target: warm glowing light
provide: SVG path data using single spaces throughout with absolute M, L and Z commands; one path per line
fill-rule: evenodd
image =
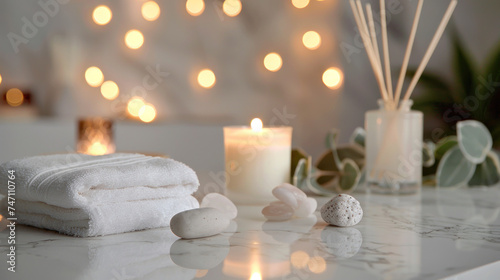
M 209 69 L 204 69 L 200 71 L 197 78 L 199 85 L 205 88 L 209 88 L 213 87 L 216 81 L 216 78 L 214 72 Z
M 309 0 L 292 0 L 293 7 L 294 5 L 295 7 L 300 9 L 304 8 L 309 4 Z
M 206 276 L 206 275 L 208 272 L 208 270 L 204 269 L 198 269 L 195 275 L 195 278 L 200 278 Z
M 222 7 L 225 14 L 231 17 L 235 17 L 236 16 L 240 13 L 242 9 L 242 5 L 240 0 L 225 0 Z
M 274 72 L 279 71 L 282 65 L 282 60 L 281 56 L 277 53 L 275 53 L 274 52 L 266 55 L 264 59 L 264 67 L 270 71 Z
M 336 89 L 340 87 L 342 83 L 343 77 L 341 70 L 335 67 L 331 67 L 326 70 L 323 74 L 322 78 L 323 82 L 328 88 L 332 89 Z
M 305 47 L 311 50 L 314 50 L 318 48 L 321 44 L 321 38 L 319 34 L 317 32 L 313 31 L 308 31 L 303 35 L 302 40 L 302 41 Z
M 309 270 L 314 273 L 319 274 L 325 271 L 326 269 L 326 262 L 323 258 L 319 256 L 315 256 L 309 260 L 308 265 Z
M 141 47 L 143 45 L 144 41 L 144 37 L 142 33 L 139 31 L 134 29 L 129 31 L 128 31 L 125 36 L 125 42 L 128 48 L 129 47 L 131 49 L 137 49 Z
M 2 82 L 2 76 L 0 74 L 0 85 Z
M 263 124 L 261 120 L 262 119 L 257 118 L 253 118 L 251 122 L 251 126 L 252 130 L 257 132 L 262 130 L 263 126 Z
M 116 83 L 112 81 L 105 81 L 101 86 L 101 93 L 103 97 L 109 100 L 113 100 L 117 98 L 119 94 L 119 89 Z
M 252 273 L 252 274 L 249 280 L 262 280 L 262 277 L 260 273 L 259 272 L 256 272 Z
M 109 23 L 112 18 L 112 13 L 110 9 L 110 8 L 104 5 L 100 5 L 95 8 L 93 12 L 93 19 L 96 24 L 101 25 L 105 25 Z
M 104 80 L 104 76 L 102 72 L 98 67 L 92 66 L 87 69 L 85 73 L 85 78 L 88 84 L 93 87 L 97 87 L 101 85 Z
M 298 269 L 302 269 L 304 268 L 308 265 L 310 258 L 309 254 L 307 252 L 301 251 L 296 251 L 291 254 L 291 263 L 294 267 Z
M 88 148 L 88 149 L 86 153 L 90 155 L 102 155 L 107 154 L 107 149 L 108 151 L 107 145 L 105 145 L 99 142 L 93 142 Z
M 20 90 L 16 88 L 11 88 L 13 89 L 9 89 L 6 94 L 6 100 L 9 105 L 14 107 L 18 106 L 22 104 L 24 100 L 24 96 L 21 90 Z
M 158 4 L 154 1 L 148 1 L 143 4 L 141 10 L 142 16 L 148 21 L 153 21 L 157 19 L 160 15 L 160 8 Z
M 130 99 L 127 104 L 127 110 L 130 115 L 134 117 L 138 117 L 140 109 L 145 105 L 145 103 L 143 99 L 139 97 L 134 97 Z
M 186 9 L 189 14 L 193 16 L 198 16 L 202 14 L 205 8 L 205 4 L 203 0 L 187 0 L 186 3 Z
M 151 104 L 145 104 L 145 105 L 141 107 L 138 113 L 139 113 L 139 117 L 141 121 L 148 123 L 153 121 L 156 117 L 156 111 L 155 107 Z

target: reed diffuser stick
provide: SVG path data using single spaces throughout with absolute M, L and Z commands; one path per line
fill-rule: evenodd
M 382 41 L 383 47 L 384 63 L 386 83 L 386 88 L 388 92 L 389 97 L 394 101 L 394 97 L 392 85 L 392 80 L 390 66 L 390 58 L 389 54 L 388 41 L 386 21 L 386 17 L 385 0 L 380 0 L 380 5 L 381 25 Z
M 429 60 L 433 53 L 435 49 L 454 10 L 457 4 L 457 0 L 452 0 L 449 5 L 441 22 L 422 60 L 414 76 L 411 81 L 409 86 L 404 96 L 404 101 L 408 100 L 412 93 Z
M 395 92 L 395 96 L 394 98 L 396 103 L 396 107 L 398 105 L 403 85 L 405 75 L 407 70 L 408 64 L 414 41 L 418 25 L 423 4 L 424 0 L 419 0 L 415 14 L 412 27 L 404 57 L 400 72 L 398 81 Z
M 360 3 L 357 8 L 353 0 L 350 0 L 351 8 L 353 12 L 355 19 L 357 25 L 360 32 L 361 37 L 371 65 L 373 70 L 383 99 L 388 101 L 388 98 L 383 79 L 383 74 L 377 63 L 373 53 L 373 51 L 370 38 L 369 38 L 367 25 L 365 20 L 363 25 L 360 13 L 363 13 L 363 10 Z M 364 13 L 362 17 L 364 18 Z
M 370 32 L 372 45 L 373 47 L 374 54 L 380 69 L 382 70 L 382 66 L 380 57 L 380 53 L 379 51 L 377 38 L 375 28 L 371 6 L 370 4 L 366 4 L 366 9 L 368 21 L 369 30 Z

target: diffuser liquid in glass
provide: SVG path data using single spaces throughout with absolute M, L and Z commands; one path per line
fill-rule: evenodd
M 368 187 L 372 192 L 388 194 L 409 194 L 418 192 L 421 186 L 422 169 L 423 113 L 411 110 L 412 100 L 402 101 L 400 108 L 396 109 L 391 108 L 391 103 L 379 99 L 379 109 L 366 112 L 365 117 L 366 141 L 366 175 Z

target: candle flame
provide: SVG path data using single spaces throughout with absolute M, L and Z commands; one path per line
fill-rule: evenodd
M 250 278 L 250 280 L 262 280 L 262 277 L 260 273 L 259 272 L 256 272 L 252 273 L 252 274 Z
M 252 130 L 257 132 L 262 130 L 263 126 L 263 125 L 262 121 L 258 118 L 253 118 L 251 122 L 251 126 Z
M 87 153 L 87 154 L 94 155 L 102 155 L 107 154 L 108 148 L 107 150 L 107 146 L 99 142 L 95 142 L 88 148 Z

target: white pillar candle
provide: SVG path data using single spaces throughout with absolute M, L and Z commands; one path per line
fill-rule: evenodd
M 259 118 L 252 121 L 252 127 L 224 127 L 225 158 L 226 166 L 226 185 L 229 197 L 236 203 L 247 204 L 265 203 L 273 200 L 272 189 L 279 184 L 290 181 L 291 157 L 291 147 L 292 127 L 262 127 L 262 123 Z

